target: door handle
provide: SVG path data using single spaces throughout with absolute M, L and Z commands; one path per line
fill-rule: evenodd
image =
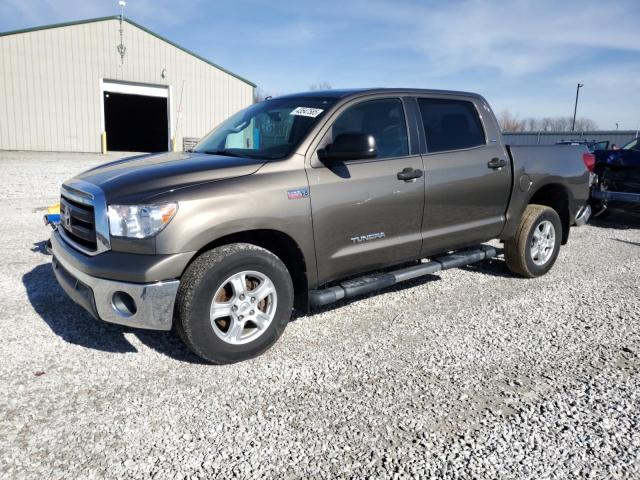
M 495 169 L 499 169 L 504 167 L 508 164 L 506 160 L 501 158 L 495 157 L 490 160 L 487 164 L 488 168 Z
M 414 169 L 410 167 L 408 167 L 397 173 L 398 180 L 402 180 L 408 182 L 414 180 L 423 176 L 423 171 L 419 169 Z

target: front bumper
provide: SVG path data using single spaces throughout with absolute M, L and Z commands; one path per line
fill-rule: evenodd
M 139 328 L 158 330 L 170 330 L 172 326 L 174 304 L 179 284 L 179 280 L 173 280 L 139 284 L 99 278 L 88 275 L 64 260 L 61 256 L 57 256 L 54 247 L 52 265 L 58 282 L 73 301 L 87 310 L 96 318 L 107 322 Z

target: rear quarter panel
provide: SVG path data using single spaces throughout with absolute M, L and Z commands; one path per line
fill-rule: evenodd
M 587 203 L 589 196 L 589 175 L 582 158 L 583 153 L 588 153 L 587 147 L 578 145 L 553 145 L 551 146 L 518 146 L 508 147 L 512 158 L 513 174 L 512 194 L 506 216 L 507 220 L 500 238 L 505 239 L 511 238 L 515 233 L 523 212 L 530 200 L 542 187 L 555 184 L 560 185 L 568 192 L 570 216 L 572 222 L 580 207 Z

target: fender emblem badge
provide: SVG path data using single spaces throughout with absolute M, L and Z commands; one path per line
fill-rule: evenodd
M 306 186 L 302 188 L 290 190 L 287 191 L 287 196 L 289 200 L 293 200 L 306 198 L 310 196 L 309 190 Z

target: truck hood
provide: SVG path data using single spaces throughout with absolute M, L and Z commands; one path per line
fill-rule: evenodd
M 105 164 L 91 169 L 75 177 L 98 186 L 103 190 L 108 202 L 125 199 L 129 201 L 146 199 L 165 192 L 203 183 L 242 176 L 249 175 L 255 172 L 264 164 L 265 160 L 183 152 L 172 152 L 131 157 Z

